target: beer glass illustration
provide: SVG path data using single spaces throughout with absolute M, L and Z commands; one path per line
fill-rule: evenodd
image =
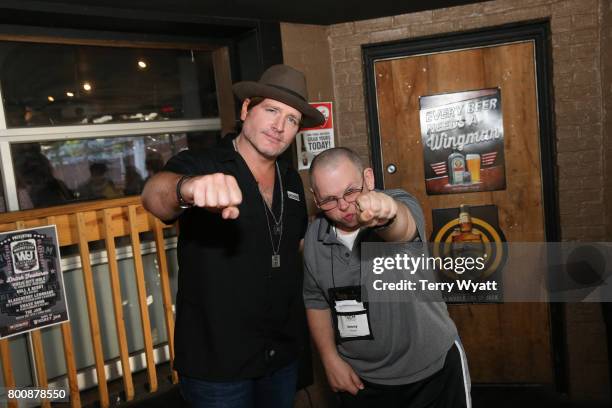
M 480 171 L 481 165 L 481 158 L 479 154 L 466 154 L 467 169 L 471 175 L 471 179 L 472 183 L 477 183 L 481 181 Z

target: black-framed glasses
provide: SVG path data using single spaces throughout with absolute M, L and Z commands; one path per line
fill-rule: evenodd
M 340 199 L 342 199 L 346 202 L 350 204 L 356 201 L 360 193 L 363 191 L 365 183 L 365 177 L 362 182 L 361 188 L 352 188 L 345 191 L 341 198 L 334 197 L 330 197 L 320 202 L 315 198 L 316 203 L 319 208 L 324 211 L 328 211 L 333 209 L 337 207 Z

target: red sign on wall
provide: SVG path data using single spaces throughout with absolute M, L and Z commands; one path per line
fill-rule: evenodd
M 304 128 L 296 135 L 296 140 L 298 163 L 298 169 L 303 170 L 308 169 L 313 158 L 324 150 L 334 147 L 334 134 L 333 125 L 332 102 L 317 102 L 309 104 L 321 112 L 325 118 L 325 122 L 320 126 L 309 128 Z

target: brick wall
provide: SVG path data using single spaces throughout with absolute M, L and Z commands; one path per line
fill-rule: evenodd
M 281 24 L 281 31 L 283 51 L 283 62 L 304 72 L 307 78 L 308 93 L 310 102 L 334 101 L 333 94 L 332 68 L 328 42 L 328 29 L 324 26 L 293 24 Z M 308 388 L 308 395 L 303 391 L 296 395 L 295 408 L 308 408 L 312 406 L 323 408 L 335 406 L 335 398 L 328 385 L 325 373 L 315 348 L 312 346 L 313 357 L 314 385 Z M 315 214 L 314 202 L 309 190 L 310 186 L 307 171 L 299 171 L 304 185 L 309 214 Z M 296 152 L 292 151 L 295 160 Z
M 565 240 L 603 240 L 605 236 L 605 214 L 603 202 L 602 89 L 600 70 L 600 25 L 599 0 L 552 1 L 548 0 L 501 0 L 451 8 L 335 25 L 329 28 L 329 41 L 334 72 L 334 88 L 337 105 L 339 144 L 354 147 L 365 159 L 370 157 L 363 99 L 363 76 L 360 51 L 360 45 L 498 25 L 540 18 L 550 18 L 552 35 L 555 106 L 556 115 L 559 182 L 559 197 L 562 235 Z M 572 305 L 567 307 L 568 339 L 571 392 L 576 399 L 608 399 L 607 355 L 604 340 L 604 329 L 598 305 Z M 586 339 L 584 333 L 591 334 Z
M 612 108 L 611 16 L 612 1 L 608 0 L 497 0 L 477 4 L 334 25 L 325 28 L 329 48 L 317 51 L 330 57 L 332 69 L 337 145 L 352 147 L 365 159 L 369 160 L 370 154 L 366 120 L 361 52 L 361 45 L 500 25 L 515 22 L 546 18 L 551 22 L 553 60 L 553 77 L 561 232 L 564 240 L 603 241 L 612 237 L 612 177 L 603 177 L 612 171 L 612 165 L 604 160 L 612 153 L 612 121 L 605 116 L 604 105 Z M 574 400 L 609 400 L 609 395 L 605 333 L 599 304 L 580 304 L 566 306 L 570 391 Z M 293 42 L 283 40 L 284 48 L 294 50 Z M 290 27 L 299 30 L 303 26 L 288 24 L 283 31 Z M 320 44 L 320 30 L 316 38 Z M 292 61 L 300 60 L 293 54 Z
M 310 102 L 334 102 L 333 94 L 334 94 L 331 63 L 328 40 L 328 31 L 325 26 L 294 24 L 281 24 L 281 31 L 284 63 L 303 71 L 307 78 L 308 93 Z M 309 214 L 315 214 L 315 205 L 309 190 L 310 185 L 306 171 L 301 171 L 300 175 L 304 183 Z M 334 116 L 334 126 L 337 131 L 336 116 Z M 293 155 L 297 156 L 294 150 Z
M 329 28 L 329 41 L 334 72 L 334 91 L 337 102 L 338 128 L 341 144 L 356 148 L 364 158 L 369 158 L 368 140 L 363 99 L 363 78 L 360 45 L 486 27 L 540 18 L 550 18 L 552 35 L 558 160 L 559 170 L 559 197 L 563 237 L 567 240 L 604 240 L 606 233 L 603 200 L 602 99 L 602 87 L 600 71 L 600 17 L 598 0 L 566 0 L 562 1 L 542 0 L 501 0 L 470 5 L 356 22 L 334 25 Z

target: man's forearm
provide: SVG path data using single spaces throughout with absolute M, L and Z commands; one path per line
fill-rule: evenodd
M 415 236 L 417 231 L 416 223 L 412 214 L 406 205 L 398 201 L 397 206 L 398 208 L 396 216 L 392 223 L 388 227 L 378 230 L 378 234 L 385 242 L 400 242 L 412 240 Z
M 156 174 L 147 181 L 142 193 L 141 198 L 144 208 L 162 220 L 168 221 L 176 218 L 183 210 L 179 207 L 176 195 L 176 185 L 181 175 L 170 172 L 161 172 Z
M 306 309 L 307 317 L 311 335 L 323 362 L 328 358 L 337 356 L 337 353 L 330 309 L 325 309 L 321 310 L 317 309 Z

